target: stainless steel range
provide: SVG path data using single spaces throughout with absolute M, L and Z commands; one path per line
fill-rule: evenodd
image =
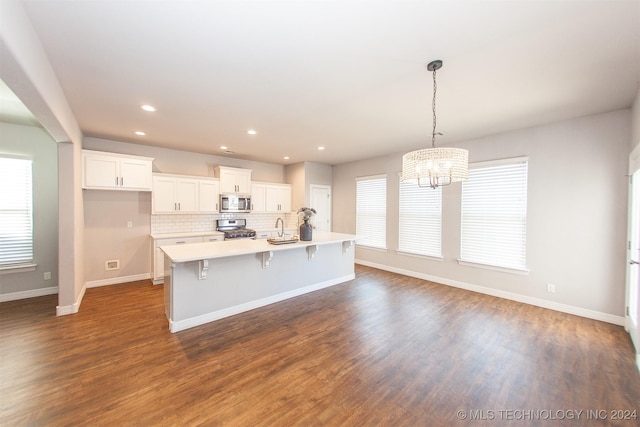
M 224 233 L 224 240 L 243 239 L 255 239 L 256 235 L 255 230 L 249 229 L 246 228 L 246 219 L 220 219 L 216 221 L 217 225 L 216 230 Z

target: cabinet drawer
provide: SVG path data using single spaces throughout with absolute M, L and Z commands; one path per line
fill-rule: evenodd
M 209 242 L 222 241 L 224 240 L 224 236 L 222 235 L 216 235 L 214 236 L 203 236 L 202 238 L 202 242 Z
M 187 244 L 192 243 L 199 243 L 203 242 L 202 237 L 184 237 L 182 238 L 162 239 L 156 240 L 155 246 L 158 247 L 169 245 Z

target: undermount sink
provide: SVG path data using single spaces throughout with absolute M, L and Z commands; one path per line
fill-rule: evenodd
M 289 244 L 298 242 L 298 238 L 297 237 L 289 236 L 283 236 L 285 237 L 269 238 L 268 237 L 267 242 L 271 244 L 277 245 L 284 244 Z

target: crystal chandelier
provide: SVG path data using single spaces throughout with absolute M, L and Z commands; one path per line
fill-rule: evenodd
M 414 181 L 421 187 L 428 187 L 435 188 L 457 182 L 466 180 L 468 175 L 468 150 L 450 147 L 436 148 L 435 143 L 436 134 L 443 135 L 436 132 L 436 71 L 442 67 L 443 62 L 439 59 L 428 63 L 427 69 L 433 72 L 433 99 L 432 103 L 433 115 L 432 144 L 431 148 L 417 150 L 404 154 L 402 160 L 402 172 L 401 177 L 402 181 Z

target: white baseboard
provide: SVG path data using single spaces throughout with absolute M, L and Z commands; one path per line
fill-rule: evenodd
M 265 298 L 241 304 L 191 318 L 178 321 L 169 321 L 170 331 L 173 333 L 231 316 L 288 299 L 345 282 L 355 278 L 355 274 L 351 274 L 337 278 L 325 281 Z
M 4 302 L 24 299 L 42 296 L 56 294 L 58 293 L 58 287 L 57 286 L 53 287 L 50 287 L 10 293 L 4 294 L 0 294 L 0 302 Z
M 134 275 L 117 277 L 86 282 L 85 285 L 87 288 L 91 288 L 112 285 L 119 284 L 136 281 L 151 279 L 151 273 L 140 274 Z
M 72 305 L 64 306 L 56 306 L 56 315 L 59 316 L 74 314 L 78 312 L 81 303 L 87 288 L 86 283 L 82 288 L 76 300 Z
M 500 290 L 458 281 L 394 267 L 362 260 L 356 259 L 355 263 L 403 275 L 463 289 L 532 305 L 561 312 L 623 326 L 626 322 L 624 317 L 560 303 Z

